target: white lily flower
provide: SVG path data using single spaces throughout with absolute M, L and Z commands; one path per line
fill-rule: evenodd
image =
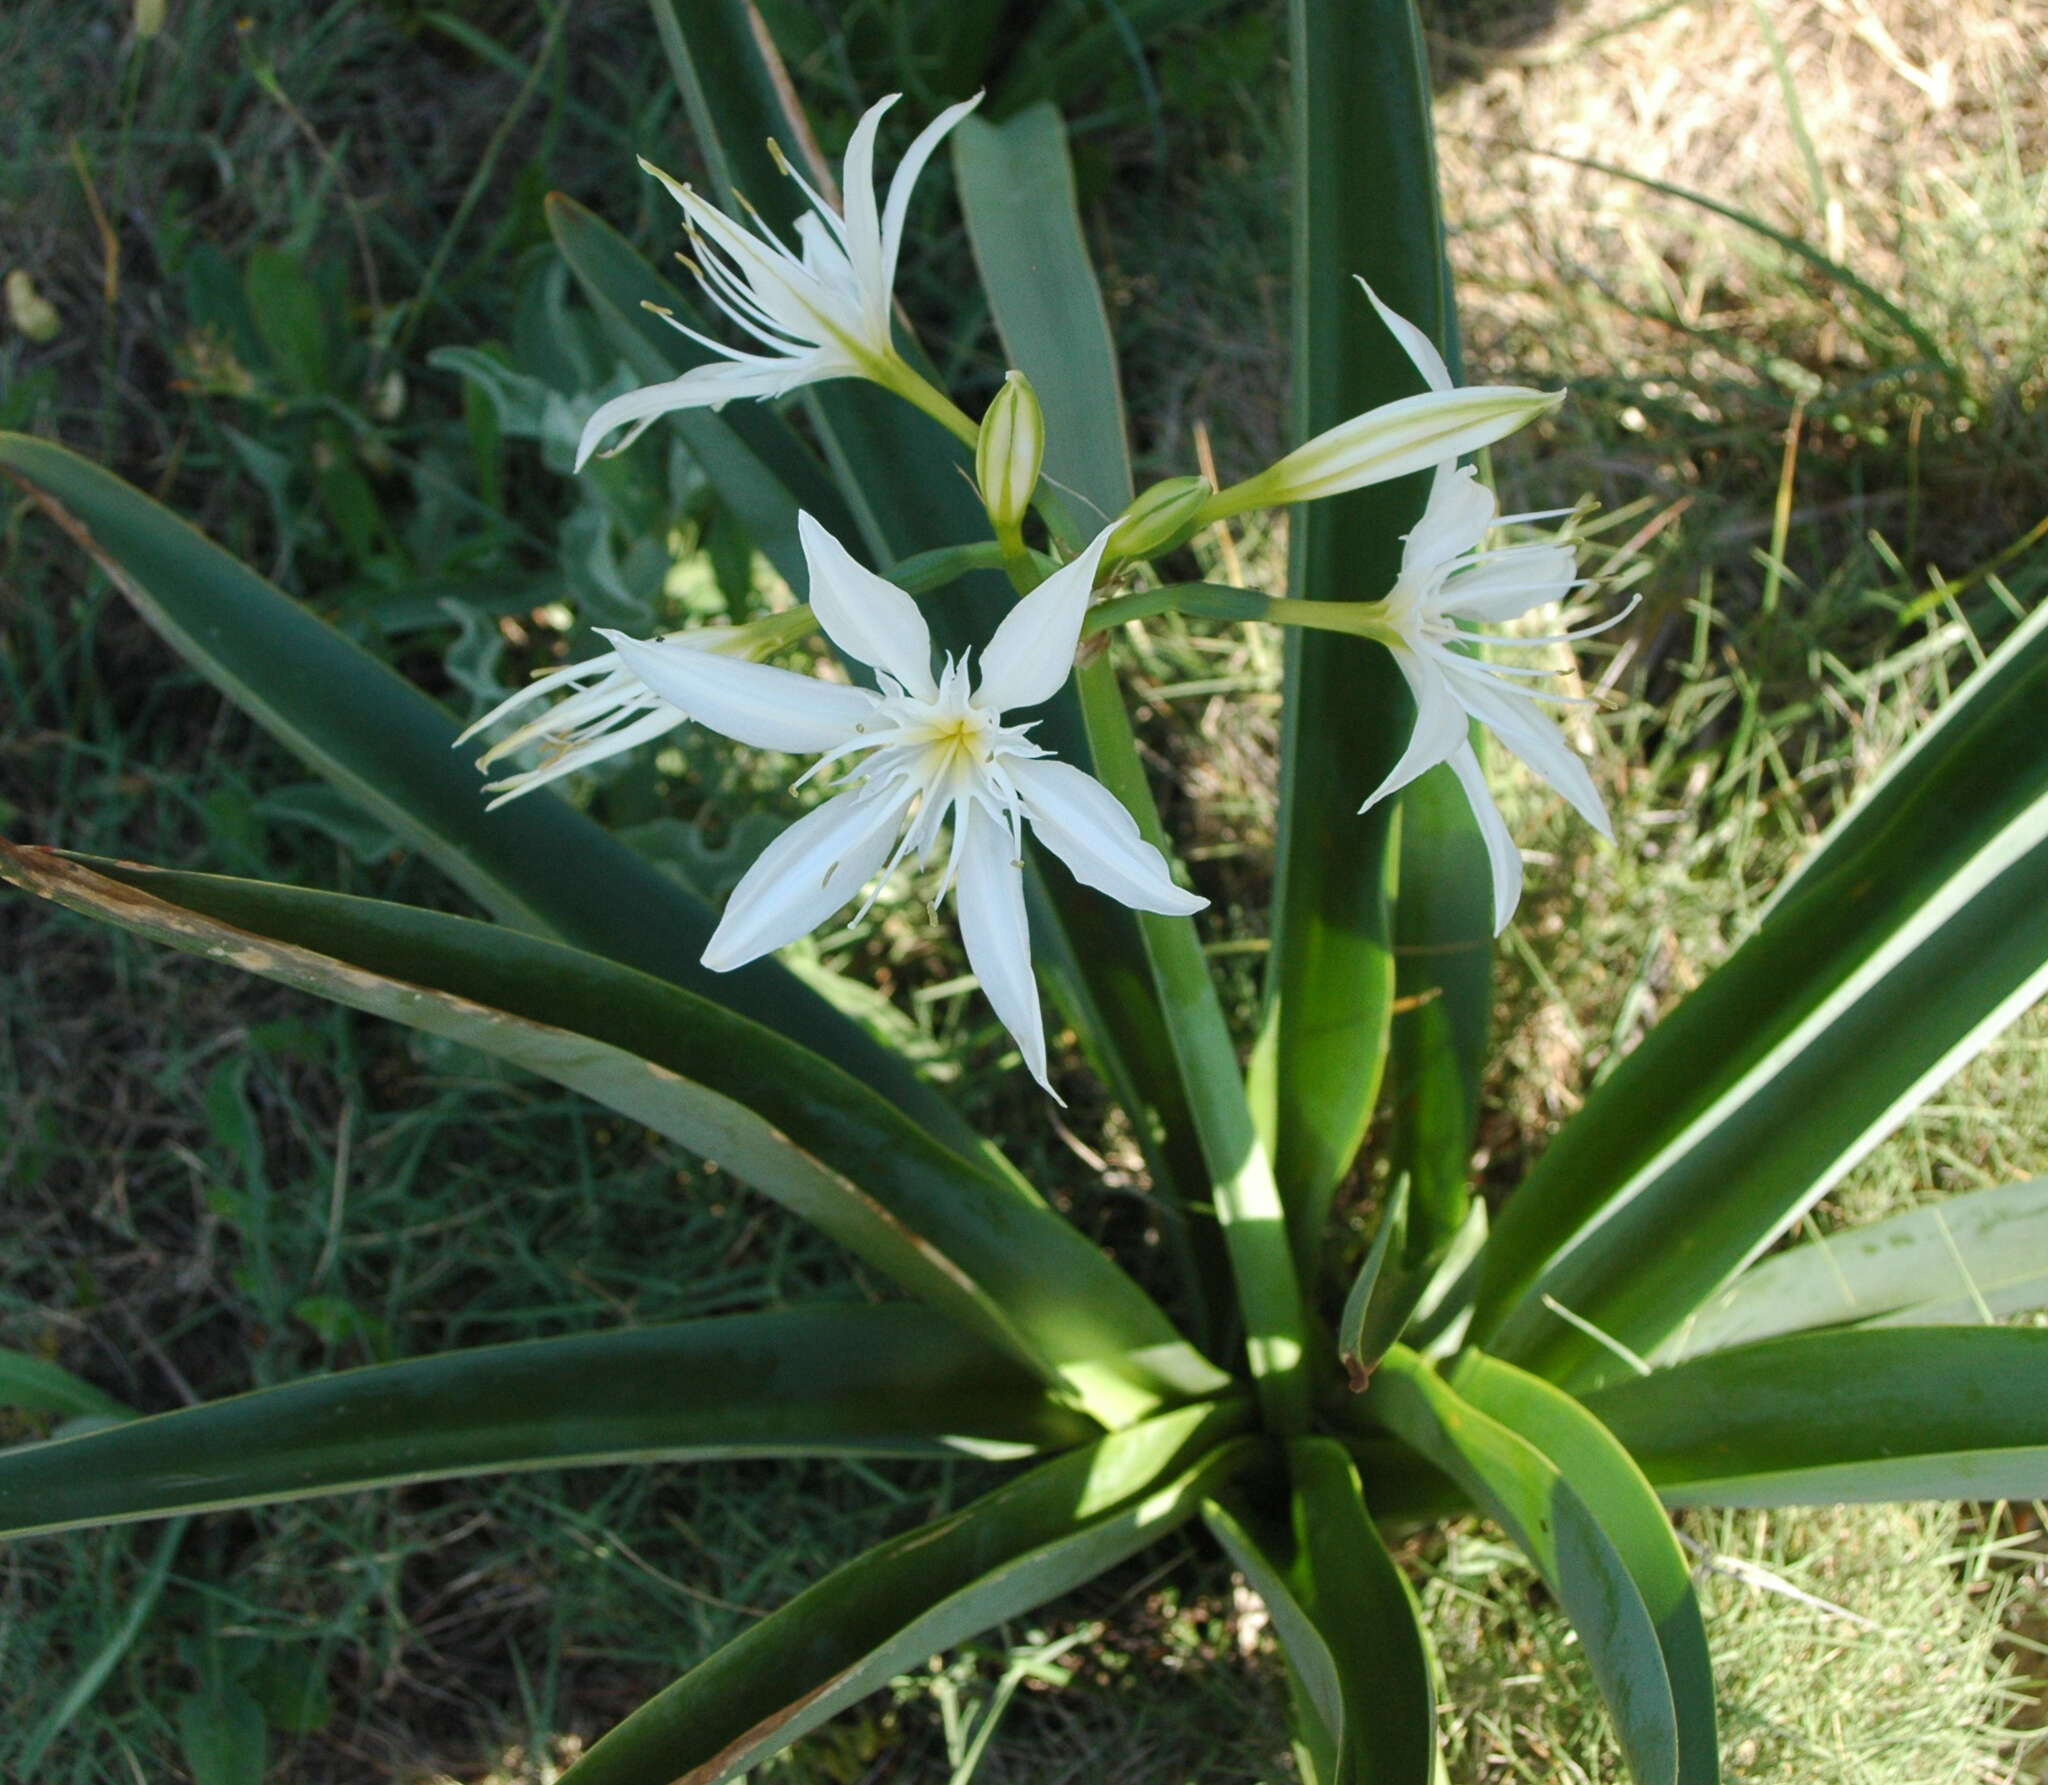
M 1513 387 L 1455 387 L 1439 351 L 1423 331 L 1384 305 L 1362 278 L 1357 282 L 1428 384 L 1428 391 L 1366 410 L 1311 439 L 1253 477 L 1219 492 L 1204 505 L 1200 516 L 1205 523 L 1254 509 L 1316 500 L 1380 483 L 1446 462 L 1498 440 L 1563 401 L 1563 393 L 1534 391 Z
M 1476 719 L 1611 841 L 1612 822 L 1584 764 L 1539 704 L 1546 700 L 1568 705 L 1567 697 L 1539 692 L 1529 684 L 1548 670 L 1490 663 L 1468 653 L 1475 641 L 1459 622 L 1502 622 L 1561 598 L 1577 585 L 1575 552 L 1569 545 L 1539 542 L 1484 552 L 1479 548 L 1496 521 L 1497 501 L 1472 470 L 1438 465 L 1424 515 L 1405 541 L 1400 578 L 1383 604 L 1372 634 L 1388 644 L 1416 702 L 1414 731 L 1400 760 L 1359 810 L 1367 810 L 1440 762 L 1449 764 L 1463 789 L 1487 845 L 1494 893 L 1496 933 L 1507 926 L 1518 904 L 1522 880 L 1522 857 L 1488 789 L 1470 738 L 1469 722 Z M 1621 614 L 1599 625 L 1543 638 L 1517 637 L 1503 641 L 1520 646 L 1549 646 L 1576 641 L 1615 623 Z
M 977 675 L 949 656 L 935 677 L 929 630 L 913 599 L 859 564 L 808 513 L 798 517 L 815 619 L 839 650 L 876 670 L 879 692 L 778 669 L 611 635 L 624 668 L 675 709 L 744 744 L 821 758 L 809 775 L 866 753 L 835 795 L 777 837 L 739 882 L 702 958 L 715 971 L 734 969 L 809 932 L 907 857 L 928 861 L 949 815 L 953 833 L 935 903 L 955 887 L 968 962 L 1037 1081 L 1050 1092 L 1039 998 L 1031 967 L 1021 857 L 1025 822 L 1080 881 L 1137 909 L 1185 915 L 1207 902 L 1175 886 L 1164 858 L 1113 794 L 1085 772 L 1051 757 L 1005 714 L 1048 701 L 1066 682 L 1109 529 L 1011 609 L 982 651 Z
M 688 407 L 719 408 L 734 398 L 771 398 L 809 382 L 845 377 L 870 377 L 929 409 L 937 397 L 897 354 L 891 332 L 893 284 L 912 188 L 931 155 L 953 126 L 980 102 L 980 94 L 945 109 L 915 138 L 891 180 L 886 204 L 878 208 L 872 167 L 879 120 L 901 95 L 886 96 L 861 116 L 843 162 L 843 216 L 784 159 L 776 157 L 812 207 L 796 221 L 794 250 L 748 207 L 754 228 L 747 228 L 643 158 L 640 166 L 660 180 L 681 207 L 697 257 L 690 265 L 709 300 L 764 350 L 755 353 L 727 346 L 662 313 L 674 328 L 720 357 L 669 380 L 626 393 L 601 405 L 584 426 L 576 460 L 579 471 L 601 439 L 620 425 L 633 424 L 626 445 L 660 415 Z

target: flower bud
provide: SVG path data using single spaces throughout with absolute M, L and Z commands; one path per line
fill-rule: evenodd
M 1021 525 L 1038 480 L 1044 449 L 1044 417 L 1031 385 L 1022 372 L 1013 369 L 988 407 L 980 426 L 976 449 L 976 476 L 989 517 L 999 533 L 1012 532 Z
M 15 329 L 37 345 L 46 344 L 55 339 L 61 327 L 58 311 L 37 291 L 33 278 L 25 269 L 15 269 L 7 274 L 5 281 L 5 302 L 10 321 Z
M 1107 555 L 1112 558 L 1151 559 L 1183 543 L 1197 528 L 1204 505 L 1214 492 L 1206 477 L 1184 476 L 1165 480 L 1140 493 L 1123 515 L 1108 544 Z
M 133 15 L 133 29 L 137 38 L 145 41 L 153 38 L 161 32 L 165 22 L 166 0 L 134 0 Z

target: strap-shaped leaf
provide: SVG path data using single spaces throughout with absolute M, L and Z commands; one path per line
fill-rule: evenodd
M 457 728 L 434 702 L 174 515 L 105 471 L 49 442 L 0 434 L 0 463 L 94 559 L 171 647 L 284 746 L 412 845 L 502 921 L 600 953 L 739 1009 L 876 1085 L 955 1148 L 981 1155 L 986 1147 L 956 1110 L 848 1018 L 776 964 L 764 961 L 720 977 L 697 963 L 715 918 L 676 883 L 553 796 L 530 798 L 488 814 L 472 762 L 452 748 Z
M 1113 346 L 1078 221 L 1063 129 L 1046 107 L 1028 112 L 999 128 L 960 126 L 955 162 L 977 260 L 1006 349 L 1037 387 L 1046 412 L 1048 465 L 1070 494 L 1105 520 L 1128 503 L 1131 487 Z M 1303 1371 L 1305 1318 L 1270 1169 L 1250 1115 L 1231 1035 L 1191 919 L 1139 912 L 1137 920 L 1177 1074 L 1199 1142 L 1251 1337 L 1253 1373 L 1279 1429 L 1298 1429 L 1307 1416 Z M 1099 656 L 1075 674 L 1096 772 L 1131 812 L 1153 845 L 1171 851 L 1146 782 L 1113 668 Z
M 741 1456 L 837 1454 L 1023 1456 L 1101 1435 L 1091 1422 L 1053 1402 L 1027 1371 L 934 1312 L 906 1305 L 850 1305 L 696 1321 L 486 1347 L 316 1377 L 79 1435 L 0 1450 L 0 1535 L 15 1536 L 472 1474 L 556 1466 Z
M 1416 1353 L 1397 1345 L 1384 1358 L 1369 1395 L 1368 1408 L 1402 1439 L 1458 1482 L 1527 1554 L 1577 1629 L 1636 1785 L 1675 1785 L 1679 1775 L 1679 1732 L 1673 1692 L 1654 1620 L 1627 1565 L 1580 1492 L 1543 1451 L 1454 1392 Z
M 740 402 L 717 413 L 701 408 L 678 410 L 669 418 L 722 500 L 792 589 L 807 590 L 807 568 L 795 527 L 798 510 L 807 511 L 838 538 L 854 537 L 854 520 L 825 468 L 788 424 L 768 405 Z M 691 319 L 693 304 L 652 269 L 622 236 L 569 197 L 554 192 L 546 202 L 547 221 L 557 247 L 612 342 L 637 375 L 650 382 L 666 380 L 715 356 L 643 306 L 651 302 Z
M 1789 1225 L 1930 1093 L 2048 988 L 2048 753 L 2041 748 L 2041 715 L 2048 710 L 2048 607 L 2026 621 L 1828 837 L 1730 959 L 1673 1011 L 1589 1098 L 1509 1202 L 1492 1236 L 1474 1335 L 1490 1349 L 1567 1386 L 1611 1379 L 1623 1368 L 1609 1348 L 1544 1306 L 1546 1295 L 1621 1345 L 1646 1354 Z
M 1579 1402 L 1544 1381 L 1477 1352 L 1468 1352 L 1453 1376 L 1454 1386 L 1469 1402 L 1527 1440 L 1548 1457 L 1573 1486 L 1618 1552 L 1652 1619 L 1667 1670 L 1677 1718 L 1679 1785 L 1712 1785 L 1719 1777 L 1713 1671 L 1705 1627 L 1686 1560 L 1653 1488 L 1624 1447 Z
M 1366 1509 L 1357 1471 L 1340 1443 L 1321 1437 L 1288 1444 L 1292 1530 L 1283 1537 L 1218 1504 L 1203 1508 L 1211 1529 L 1265 1602 L 1290 1663 L 1297 1689 L 1297 1723 L 1314 1785 L 1431 1785 L 1437 1756 L 1432 1666 L 1418 1605 Z
M 30 1411 L 124 1419 L 133 1417 L 133 1409 L 54 1363 L 11 1349 L 0 1349 L 0 1405 Z
M 1261 1440 L 1235 1437 L 1246 1423 L 1243 1408 L 1191 1409 L 1153 1419 L 1036 1469 L 946 1518 L 919 1527 L 842 1567 L 706 1659 L 600 1740 L 565 1776 L 565 1785 L 711 1785 L 759 1763 L 905 1668 L 1085 1582 L 1176 1527 L 1262 1451 Z
M 1667 1364 L 1776 1335 L 1822 1327 L 1971 1324 L 2048 1305 L 2048 1178 L 2039 1178 L 1944 1199 L 1859 1228 L 1825 1236 L 1759 1262 L 1697 1312 L 1659 1352 L 1656 1361 Z
M 1724 1350 L 1589 1393 L 1585 1405 L 1628 1449 L 1668 1505 L 1772 1506 L 1862 1500 L 2041 1498 L 2048 1495 L 2048 1329 L 1897 1327 L 1794 1335 Z
M 1395 875 L 1396 809 L 1391 801 L 1356 815 L 1406 743 L 1412 705 L 1388 652 L 1364 640 L 1291 631 L 1287 643 L 1280 823 L 1264 1025 L 1254 1082 L 1302 1273 L 1320 1257 L 1330 1198 L 1353 1160 L 1380 1091 L 1396 980 L 1388 899 Z M 1426 63 L 1412 0 L 1366 0 L 1344 7 L 1297 0 L 1289 7 L 1293 113 L 1295 435 L 1303 440 L 1374 404 L 1415 394 L 1417 374 L 1365 305 L 1355 274 L 1456 358 L 1455 322 L 1447 307 Z M 1399 572 L 1401 536 L 1421 514 L 1425 479 L 1416 477 L 1300 507 L 1291 513 L 1289 594 L 1300 599 L 1373 599 L 1391 589 Z M 1476 973 L 1483 994 L 1490 957 L 1440 946 L 1448 920 L 1427 911 L 1442 866 L 1428 850 L 1408 860 L 1404 845 L 1399 880 L 1418 946 L 1411 995 Z M 1420 1034 L 1397 1110 L 1400 1121 L 1456 1101 L 1433 1081 L 1458 1061 Z M 1435 1195 L 1435 1148 L 1420 1191 Z M 1435 1240 L 1417 1224 L 1413 1243 L 1423 1253 Z
M 472 1045 L 574 1088 L 702 1155 L 812 1222 L 907 1289 L 1068 1390 L 1106 1423 L 1121 1425 L 1163 1401 L 1216 1391 L 1226 1380 L 1183 1342 L 1138 1285 L 1018 1180 L 976 1170 L 917 1128 L 883 1093 L 766 1028 L 670 984 L 596 956 L 450 915 L 286 887 L 65 858 L 0 844 L 0 869 L 19 884 L 100 918 L 316 994 Z

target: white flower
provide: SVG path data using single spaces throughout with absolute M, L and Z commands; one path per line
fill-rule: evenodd
M 640 166 L 661 180 L 681 207 L 697 257 L 691 268 L 714 305 L 764 349 L 754 353 L 727 346 L 667 316 L 673 327 L 720 357 L 670 380 L 633 391 L 604 403 L 585 424 L 576 461 L 579 470 L 602 438 L 622 424 L 635 424 L 628 442 L 660 415 L 688 407 L 720 407 L 734 398 L 772 398 L 805 383 L 848 376 L 873 378 L 925 405 L 928 390 L 894 350 L 891 332 L 893 282 L 912 189 L 927 160 L 953 126 L 979 103 L 980 95 L 943 110 L 914 140 L 891 180 L 886 205 L 878 209 L 873 172 L 875 139 L 881 118 L 900 95 L 887 96 L 862 115 L 843 160 L 844 217 L 784 160 L 812 208 L 796 221 L 794 251 L 749 207 L 755 229 L 748 229 L 644 159 Z
M 1562 543 L 1534 543 L 1486 552 L 1478 549 L 1496 520 L 1497 503 L 1470 467 L 1460 470 L 1447 463 L 1438 465 L 1424 515 L 1405 541 L 1400 578 L 1380 609 L 1373 633 L 1389 645 L 1416 701 L 1417 715 L 1407 750 L 1360 810 L 1368 809 L 1438 763 L 1448 763 L 1461 784 L 1487 845 L 1493 881 L 1496 932 L 1506 927 L 1518 903 L 1523 869 L 1519 852 L 1492 797 L 1470 740 L 1469 720 L 1477 720 L 1611 841 L 1611 820 L 1586 768 L 1538 703 L 1566 698 L 1534 691 L 1529 682 L 1549 671 L 1487 662 L 1470 654 L 1474 641 L 1458 622 L 1500 622 L 1562 597 L 1575 586 L 1575 551 Z M 1545 638 L 1512 638 L 1512 644 L 1545 646 L 1574 641 L 1615 622 Z
M 455 741 L 458 745 L 537 699 L 574 690 L 564 699 L 492 746 L 476 763 L 480 770 L 528 746 L 542 744 L 544 753 L 537 766 L 485 785 L 496 796 L 487 811 L 686 724 L 688 716 L 654 694 L 612 651 L 542 675 L 468 726 Z M 651 642 L 641 648 L 666 652 L 682 651 L 746 657 L 761 649 L 760 627 L 707 626 Z
M 1563 400 L 1563 392 L 1540 392 L 1511 387 L 1454 387 L 1443 359 L 1427 335 L 1383 304 L 1362 278 L 1359 285 L 1430 387 L 1426 392 L 1369 409 L 1306 442 L 1257 475 L 1212 496 L 1200 513 L 1207 522 L 1257 508 L 1307 502 L 1355 490 L 1437 465 L 1500 439 Z
M 1174 885 L 1165 860 L 1114 795 L 1082 770 L 1055 760 L 1004 715 L 1048 701 L 1066 681 L 1109 529 L 1010 610 L 983 650 L 975 676 L 964 658 L 933 674 L 931 636 L 914 600 L 860 565 L 808 514 L 798 517 L 816 621 L 842 653 L 875 669 L 880 692 L 612 634 L 623 667 L 680 712 L 744 744 L 820 758 L 810 775 L 870 752 L 833 797 L 778 836 L 739 882 L 702 958 L 715 971 L 734 969 L 807 933 L 907 857 L 928 860 L 950 815 L 953 833 L 936 902 L 955 885 L 968 964 L 1036 1079 L 1047 1088 L 1045 1041 L 1029 950 L 1021 856 L 1025 822 L 1079 880 L 1135 908 L 1184 915 L 1207 903 Z

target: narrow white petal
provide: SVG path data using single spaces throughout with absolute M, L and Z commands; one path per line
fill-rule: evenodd
M 885 289 L 893 285 L 908 208 L 914 186 L 931 154 L 960 120 L 979 105 L 984 94 L 978 93 L 945 109 L 913 140 L 892 178 L 882 225 L 883 278 Z
M 889 675 L 914 697 L 929 701 L 938 695 L 930 667 L 931 645 L 929 630 L 915 601 L 900 589 L 860 565 L 839 541 L 806 512 L 799 512 L 798 529 L 809 572 L 809 601 L 822 630 L 842 652 Z
M 1382 302 L 1363 277 L 1358 277 L 1358 282 L 1383 322 L 1395 336 L 1431 389 L 1437 391 L 1449 391 L 1453 386 L 1448 367 L 1434 344 L 1420 328 L 1403 318 Z
M 582 772 L 614 756 L 662 736 L 689 722 L 687 716 L 669 707 L 655 707 L 635 721 L 581 742 L 529 770 L 486 783 L 483 790 L 498 795 L 486 805 L 487 812 L 570 774 Z
M 877 706 L 877 697 L 865 690 L 828 682 L 765 665 L 697 651 L 667 641 L 641 642 L 612 631 L 602 633 L 614 643 L 625 666 L 655 693 L 707 727 L 745 744 L 796 754 L 818 754 L 851 741 Z
M 1496 441 L 1557 404 L 1562 395 L 1504 387 L 1463 387 L 1448 391 L 1424 393 L 1379 406 L 1351 418 L 1295 449 L 1266 471 L 1230 492 L 1237 508 L 1306 501 L 1361 488 L 1430 467 Z
M 1541 778 L 1564 797 L 1602 836 L 1612 839 L 1611 821 L 1588 769 L 1546 713 L 1526 691 L 1488 674 L 1484 666 L 1461 657 L 1449 661 L 1452 691 L 1461 705 Z
M 874 183 L 874 147 L 881 117 L 901 95 L 889 95 L 868 109 L 860 119 L 849 142 L 842 166 L 842 191 L 846 253 L 864 307 L 879 292 L 886 313 L 889 283 Z
M 1570 546 L 1530 544 L 1490 554 L 1482 561 L 1456 571 L 1445 583 L 1436 611 L 1448 617 L 1491 624 L 1510 620 L 1550 602 L 1562 599 L 1576 583 L 1576 554 Z
M 975 700 L 986 711 L 1001 712 L 1038 705 L 1058 692 L 1068 678 L 1099 563 L 1117 523 L 1113 521 L 1075 558 L 1048 577 L 1006 615 L 982 653 Z
M 618 670 L 617 653 L 606 653 L 596 657 L 560 667 L 534 679 L 468 725 L 452 742 L 457 748 L 479 732 L 492 727 L 533 700 L 558 693 L 565 687 L 573 685 L 580 689 L 583 684 L 614 673 Z
M 907 803 L 907 794 L 884 798 L 852 791 L 833 798 L 779 835 L 742 877 L 702 957 L 704 966 L 718 972 L 735 969 L 808 933 L 856 895 L 887 859 Z
M 1433 766 L 1448 760 L 1470 742 L 1467 717 L 1444 676 L 1429 659 L 1405 648 L 1393 650 L 1394 658 L 1415 699 L 1417 712 L 1410 739 L 1399 760 L 1359 808 L 1361 813 L 1397 791 Z
M 1406 538 L 1401 562 L 1404 575 L 1436 568 L 1476 548 L 1491 527 L 1496 510 L 1495 496 L 1478 482 L 1476 471 L 1470 467 L 1459 468 L 1449 461 L 1437 465 L 1423 516 Z
M 1467 745 L 1447 759 L 1463 789 L 1487 848 L 1494 892 L 1495 934 L 1505 929 L 1517 908 L 1522 884 L 1523 866 L 1520 853 L 1488 788 L 1475 752 Z
M 1004 766 L 1023 799 L 1024 812 L 1038 838 L 1062 860 L 1077 880 L 1135 909 L 1180 915 L 1204 908 L 1208 901 L 1175 885 L 1162 853 L 1142 836 L 1134 817 L 1104 785 L 1077 767 L 1049 758 L 1010 758 Z
M 1010 832 L 975 801 L 966 801 L 957 809 L 955 823 L 962 828 L 957 847 L 958 871 L 956 900 L 967 959 L 991 1007 L 1015 1040 L 1034 1079 L 1060 1102 L 1048 1081 L 1045 1043 L 1037 986 L 1032 972 L 1022 873 Z

